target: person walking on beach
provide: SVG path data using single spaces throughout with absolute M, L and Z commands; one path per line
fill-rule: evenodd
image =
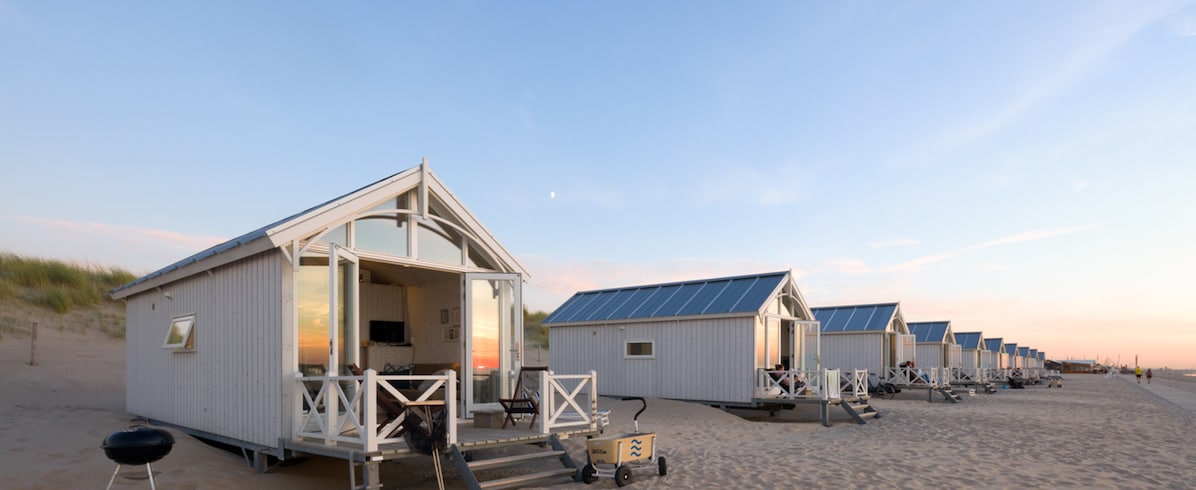
M 1151 383 L 1152 375 L 1153 377 L 1152 369 L 1148 368 L 1146 371 L 1146 377 L 1149 385 Z
M 1136 379 L 1138 384 L 1140 384 L 1143 373 L 1143 372 L 1140 366 L 1137 366 L 1135 370 Z

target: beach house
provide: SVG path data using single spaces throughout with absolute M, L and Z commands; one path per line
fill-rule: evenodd
M 568 372 L 594 370 L 603 374 L 598 381 L 598 392 L 610 396 L 644 396 L 687 400 L 722 406 L 756 406 L 772 404 L 781 399 L 816 397 L 822 395 L 822 379 L 815 375 L 818 371 L 819 333 L 815 321 L 790 271 L 622 287 L 576 292 L 541 323 L 549 328 L 551 368 Z M 779 383 L 793 388 L 775 391 Z
M 512 396 L 521 367 L 523 324 L 521 291 L 528 272 L 424 163 L 226 241 L 117 288 L 110 295 L 127 303 L 127 411 L 157 424 L 170 425 L 200 437 L 244 448 L 262 471 L 269 455 L 282 460 L 297 454 L 322 454 L 367 464 L 367 480 L 377 478 L 377 461 L 412 453 L 402 434 L 414 431 L 404 410 L 414 406 L 429 407 L 444 421 L 447 444 L 466 450 L 478 441 L 467 437 L 475 415 L 503 410 L 499 399 Z M 589 399 L 556 400 L 558 393 L 546 391 L 539 396 L 573 408 L 569 417 L 543 416 L 533 436 L 546 439 L 560 430 L 596 434 L 594 389 L 582 388 L 571 394 Z M 592 386 L 595 375 L 587 369 L 565 384 Z M 507 430 L 507 438 L 525 435 Z
M 1017 353 L 1018 349 L 1018 345 L 1016 343 L 1004 342 L 1004 353 L 1002 357 L 1003 366 L 1007 371 L 1006 376 L 1011 376 L 1020 377 L 1020 371 L 1021 367 L 1020 358 Z
M 955 332 L 955 338 L 960 350 L 960 367 L 952 372 L 951 383 L 966 385 L 987 383 L 987 371 L 984 366 L 987 352 L 982 332 Z
M 909 362 L 917 360 L 915 338 L 910 334 L 899 303 L 873 304 L 816 307 L 811 310 L 820 324 L 822 335 L 821 362 L 824 367 L 844 371 L 861 369 L 883 381 L 901 385 L 908 383 L 916 374 L 905 367 Z
M 982 355 L 983 363 L 983 367 L 988 370 L 990 380 L 1003 380 L 1008 375 L 1005 370 L 1006 367 L 1004 357 L 1004 345 L 1003 338 L 984 338 L 985 350 Z
M 908 324 L 909 332 L 915 336 L 917 351 L 918 366 L 931 377 L 932 384 L 947 383 L 951 378 L 950 372 L 960 366 L 961 351 L 956 339 L 949 321 L 937 321 L 933 322 L 912 322 Z

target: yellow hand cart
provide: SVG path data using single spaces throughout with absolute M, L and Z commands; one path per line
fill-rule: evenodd
M 639 469 L 655 466 L 660 476 L 667 476 L 667 461 L 662 455 L 658 457 L 655 443 L 656 433 L 640 432 L 638 428 L 638 416 L 646 410 L 646 401 L 641 397 L 626 397 L 623 401 L 640 400 L 643 406 L 634 415 L 634 432 L 587 440 L 587 463 L 582 472 L 582 480 L 588 484 L 602 477 L 613 477 L 618 487 L 622 487 L 634 481 L 632 469 Z

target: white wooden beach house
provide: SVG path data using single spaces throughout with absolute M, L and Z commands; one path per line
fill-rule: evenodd
M 364 463 L 367 486 L 377 487 L 377 461 L 412 453 L 400 432 L 413 430 L 406 414 L 381 413 L 378 403 L 392 397 L 405 408 L 427 405 L 447 418 L 446 439 L 451 448 L 468 450 L 484 441 L 509 441 L 524 437 L 547 439 L 553 433 L 597 434 L 595 390 L 582 388 L 570 397 L 545 389 L 543 403 L 567 406 L 563 413 L 542 415 L 533 431 L 511 430 L 478 438 L 474 415 L 500 409 L 499 398 L 510 396 L 520 370 L 523 332 L 521 290 L 528 273 L 451 191 L 423 163 L 203 251 L 113 290 L 112 296 L 127 303 L 127 411 L 159 424 L 171 425 L 195 435 L 247 449 L 259 470 L 266 470 L 267 455 L 282 459 L 298 454 L 319 454 Z M 596 375 L 587 370 L 575 375 L 544 373 L 572 386 L 593 384 Z M 354 365 L 365 371 L 356 376 L 349 368 Z
M 952 383 L 965 385 L 978 384 L 984 384 L 988 382 L 986 363 L 986 358 L 988 354 L 982 332 L 955 332 L 955 338 L 961 352 L 959 369 L 953 372 Z
M 1020 368 L 1021 370 L 1020 358 L 1017 354 L 1018 346 L 1016 343 L 1005 342 L 1004 345 L 1004 354 L 1002 358 L 1007 372 L 1006 376 L 1020 376 Z
M 1008 375 L 1006 367 L 1003 338 L 984 338 L 985 350 L 982 356 L 985 361 L 984 366 L 988 373 L 990 380 L 995 381 L 1004 381 Z
M 550 367 L 562 371 L 601 371 L 597 389 L 601 395 L 658 397 L 732 406 L 756 406 L 762 398 L 757 381 L 759 370 L 771 370 L 780 363 L 796 371 L 817 370 L 818 335 L 808 306 L 789 272 L 770 273 L 576 292 L 541 323 L 550 328 Z
M 949 321 L 936 321 L 934 322 L 912 322 L 908 324 L 909 332 L 915 336 L 917 353 L 918 366 L 929 379 L 932 385 L 948 384 L 952 376 L 951 372 L 960 367 L 961 351 Z
M 822 365 L 827 368 L 845 371 L 860 369 L 876 375 L 880 380 L 899 385 L 906 385 L 916 377 L 916 368 L 912 371 L 905 366 L 912 361 L 917 361 L 915 338 L 910 334 L 899 303 L 817 307 L 812 310 L 822 329 Z

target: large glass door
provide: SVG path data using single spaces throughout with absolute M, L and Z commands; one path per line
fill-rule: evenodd
M 334 372 L 340 375 L 350 375 L 348 365 L 358 363 L 359 338 L 358 333 L 359 314 L 358 309 L 358 257 L 346 249 L 336 245 L 331 245 L 329 253 L 329 304 L 334 306 L 329 311 L 330 366 L 336 366 Z
M 497 399 L 511 396 L 515 379 L 520 369 L 520 352 L 523 335 L 523 323 L 521 301 L 521 281 L 518 274 L 479 273 L 465 275 L 463 287 L 465 294 L 464 334 L 465 338 L 463 384 L 464 412 L 467 417 L 476 411 L 501 409 Z

